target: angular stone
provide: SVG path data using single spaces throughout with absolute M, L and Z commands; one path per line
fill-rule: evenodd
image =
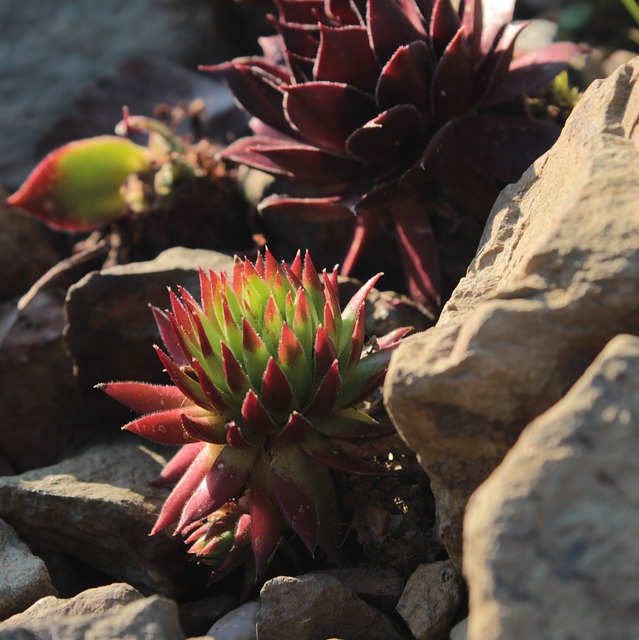
M 470 589 L 469 640 L 504 640 L 514 638 L 630 639 L 639 637 L 639 461 L 639 338 L 622 334 L 612 340 L 563 399 L 529 425 L 506 458 L 470 500 L 465 521 L 464 569 Z
M 80 384 L 85 387 L 101 382 L 122 379 L 134 379 L 167 382 L 152 345 L 161 341 L 149 307 L 150 303 L 163 309 L 170 307 L 167 288 L 182 285 L 194 296 L 199 297 L 198 267 L 220 271 L 232 269 L 234 258 L 217 252 L 176 247 L 163 252 L 154 260 L 113 267 L 89 274 L 69 289 L 66 304 L 67 318 L 66 339 Z
M 41 598 L 55 593 L 48 571 L 43 561 L 32 554 L 26 544 L 21 541 L 12 527 L 0 519 L 0 621 L 25 609 Z
M 448 637 L 454 617 L 461 601 L 462 578 L 459 572 L 451 560 L 427 564 L 421 564 L 408 580 L 403 593 L 397 605 L 397 610 L 409 627 L 416 640 L 442 640 Z
M 208 631 L 207 636 L 214 638 L 214 640 L 256 640 L 256 619 L 261 604 L 257 601 L 250 601 L 231 611 L 218 620 Z
M 134 444 L 122 433 L 119 444 L 95 446 L 82 454 L 56 465 L 15 476 L 0 478 L 0 516 L 10 523 L 24 539 L 45 547 L 72 555 L 116 578 L 134 585 L 144 591 L 171 595 L 179 593 L 184 587 L 186 565 L 184 544 L 164 533 L 149 537 L 149 533 L 168 493 L 168 488 L 151 487 L 148 482 L 159 473 L 166 460 L 135 440 Z
M 298 640 L 316 640 L 320 638 L 365 638 L 369 640 L 405 640 L 406 636 L 384 614 L 365 603 L 336 579 L 328 575 L 315 573 L 296 577 L 279 577 L 269 580 L 260 592 L 261 607 L 257 617 L 257 637 L 261 640 L 280 640 L 284 638 L 294 638 Z
M 113 584 L 86 590 L 71 598 L 58 598 L 51 595 L 41 598 L 24 611 L 10 617 L 3 622 L 0 627 L 9 625 L 27 628 L 31 625 L 37 626 L 43 622 L 55 617 L 102 613 L 109 611 L 116 607 L 128 604 L 143 597 L 136 589 L 125 583 L 113 583 Z
M 124 638 L 143 638 L 147 640 L 184 640 L 184 635 L 179 626 L 176 605 L 174 601 L 158 596 L 151 596 L 99 613 L 54 617 L 24 626 L 18 625 L 3 625 L 0 629 L 0 640 L 57 640 L 63 638 L 67 640 L 84 640 L 88 638 L 98 638 L 102 640 L 118 640 Z
M 461 563 L 462 519 L 468 497 L 501 461 L 524 427 L 563 396 L 611 337 L 619 333 L 636 331 L 639 315 L 637 288 L 639 280 L 639 129 L 634 125 L 639 117 L 639 58 L 635 58 L 606 80 L 592 85 L 569 119 L 557 144 L 531 167 L 517 184 L 506 188 L 493 208 L 478 254 L 446 306 L 436 327 L 405 342 L 393 356 L 385 388 L 387 406 L 403 438 L 419 457 L 430 478 L 437 503 L 440 538 L 457 564 Z
M 383 610 L 393 610 L 397 604 L 403 592 L 406 580 L 398 571 L 391 567 L 376 569 L 363 566 L 350 568 L 330 569 L 326 570 L 321 573 L 338 579 L 343 586 L 350 590 L 366 602 Z

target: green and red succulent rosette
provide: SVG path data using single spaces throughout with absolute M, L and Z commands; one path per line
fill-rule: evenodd
M 329 469 L 364 475 L 382 475 L 385 470 L 342 449 L 340 441 L 363 441 L 392 434 L 392 425 L 377 422 L 358 406 L 382 383 L 393 349 L 410 328 L 400 328 L 377 340 L 374 351 L 365 352 L 364 301 L 381 274 L 369 279 L 342 310 L 338 298 L 337 271 L 318 273 L 308 255 L 303 262 L 299 254 L 291 265 L 279 264 L 268 251 L 254 262 L 237 260 L 232 276 L 200 271 L 201 302 L 180 287 L 178 296 L 170 291 L 171 311 L 152 310 L 166 349 L 155 349 L 174 385 L 165 386 L 134 382 L 112 382 L 100 386 L 108 394 L 143 415 L 123 427 L 159 443 L 182 446 L 157 479 L 157 483 L 176 483 L 158 518 L 153 534 L 175 524 L 177 533 L 184 535 L 196 556 L 222 575 L 252 553 L 257 577 L 262 575 L 287 524 L 313 553 L 318 546 L 337 559 L 338 503 Z

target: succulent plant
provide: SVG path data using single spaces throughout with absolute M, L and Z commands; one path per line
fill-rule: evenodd
M 260 204 L 265 215 L 275 210 L 318 221 L 356 216 L 355 231 L 341 271 L 350 274 L 385 216 L 394 228 L 410 290 L 417 301 L 435 310 L 440 302 L 440 271 L 437 243 L 428 204 L 459 219 L 469 215 L 485 219 L 501 185 L 519 178 L 524 169 L 556 140 L 558 128 L 523 115 L 521 96 L 547 84 L 581 48 L 571 43 L 557 43 L 513 58 L 515 40 L 527 23 L 512 23 L 515 0 L 465 0 L 457 12 L 450 0 L 276 0 L 280 18 L 272 18 L 279 35 L 261 39 L 264 57 L 246 57 L 204 68 L 227 82 L 240 105 L 252 116 L 251 125 L 254 135 L 237 140 L 222 153 L 223 157 L 264 171 L 307 188 L 306 197 L 271 196 Z
M 339 441 L 363 441 L 391 434 L 393 426 L 377 422 L 358 406 L 382 383 L 392 350 L 410 329 L 402 327 L 377 340 L 372 351 L 365 350 L 364 301 L 381 274 L 368 280 L 341 311 L 338 299 L 337 271 L 318 273 L 307 253 L 303 261 L 299 254 L 291 265 L 279 264 L 268 250 L 254 262 L 237 259 L 232 276 L 200 271 L 201 304 L 181 287 L 177 295 L 170 291 L 171 311 L 152 309 L 168 354 L 157 346 L 158 355 L 175 387 L 133 382 L 112 382 L 101 386 L 106 393 L 144 415 L 122 427 L 160 443 L 183 446 L 156 480 L 161 483 L 177 483 L 162 509 L 152 533 L 176 524 L 176 533 L 185 535 L 193 553 L 222 573 L 245 557 L 249 538 L 258 577 L 262 574 L 278 544 L 285 522 L 294 530 L 312 553 L 319 546 L 335 559 L 337 555 L 337 503 L 329 468 L 356 474 L 383 475 L 384 469 L 343 449 Z
M 36 167 L 19 190 L 7 199 L 8 204 L 25 210 L 51 227 L 73 232 L 94 229 L 122 215 L 127 209 L 125 187 L 129 177 L 151 172 L 153 165 L 152 156 L 148 149 L 125 139 L 114 136 L 100 136 L 68 143 L 47 155 Z
M 148 146 L 142 146 L 122 137 L 107 135 L 73 141 L 50 152 L 34 169 L 18 190 L 7 199 L 7 204 L 21 209 L 46 223 L 50 227 L 71 232 L 93 230 L 120 218 L 130 211 L 138 213 L 149 210 L 171 196 L 184 180 L 194 176 L 194 170 L 184 160 L 185 148 L 181 140 L 163 122 L 142 116 L 131 116 L 125 108 L 124 118 L 116 127 L 116 133 L 123 137 L 131 132 L 149 132 Z

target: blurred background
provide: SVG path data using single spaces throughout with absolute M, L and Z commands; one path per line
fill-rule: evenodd
M 92 0 L 0 0 L 0 187 L 12 192 L 24 179 L 32 167 L 50 150 L 69 140 L 112 131 L 126 103 L 133 113 L 150 115 L 157 106 L 196 108 L 209 134 L 223 137 L 225 131 L 237 130 L 239 114 L 235 110 L 227 90 L 197 70 L 197 65 L 217 63 L 237 56 L 260 52 L 256 38 L 271 31 L 266 15 L 274 9 L 266 0 L 109 0 L 99 3 Z M 591 45 L 593 52 L 576 62 L 571 77 L 582 89 L 595 79 L 604 77 L 639 50 L 637 25 L 620 0 L 561 1 L 555 0 L 519 0 L 516 9 L 517 18 L 535 21 L 520 37 L 520 47 L 536 47 L 554 39 L 568 39 Z

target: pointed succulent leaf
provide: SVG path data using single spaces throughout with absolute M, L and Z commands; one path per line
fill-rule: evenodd
M 402 339 L 414 329 L 414 327 L 400 327 L 393 330 L 381 337 L 377 339 L 377 347 L 380 349 L 384 349 L 398 345 L 401 339 Z
M 517 24 L 509 24 L 505 26 L 494 47 L 477 71 L 477 78 L 475 90 L 476 97 L 482 105 L 489 99 L 493 91 L 497 89 L 508 76 L 509 68 L 513 55 L 516 38 L 530 24 L 525 22 Z M 521 97 L 521 93 L 514 97 Z
M 181 514 L 177 527 L 178 533 L 182 531 L 186 526 L 211 513 L 238 494 L 248 477 L 256 456 L 257 450 L 252 448 L 235 448 L 226 445 L 217 456 L 204 477 L 188 499 Z
M 312 381 L 312 371 L 309 360 L 306 355 L 305 350 L 292 329 L 286 323 L 283 326 L 278 355 L 278 361 L 282 371 L 291 384 L 295 396 L 299 402 L 303 402 L 309 392 Z
M 339 340 L 339 331 L 335 315 L 334 315 L 328 302 L 324 305 L 323 326 L 328 334 L 334 342 Z M 341 321 L 341 315 L 337 316 Z
M 243 397 L 252 385 L 244 370 L 231 350 L 225 343 L 222 343 L 222 361 L 225 378 L 229 393 L 235 398 Z
M 317 317 L 320 317 L 325 303 L 325 299 L 322 287 L 322 283 L 309 254 L 308 249 L 306 252 L 302 277 L 302 283 L 305 291 L 309 297 L 311 305 L 315 309 Z
M 304 411 L 305 414 L 313 417 L 318 416 L 322 417 L 330 414 L 334 407 L 341 387 L 342 381 L 339 370 L 339 364 L 336 358 L 329 368 L 326 374 L 320 383 L 311 401 Z
M 222 384 L 219 361 L 215 356 L 211 355 L 208 359 L 215 358 L 212 368 L 208 366 L 209 362 L 205 361 L 206 370 L 197 360 L 193 361 L 192 365 L 195 372 L 198 377 L 198 382 L 206 399 L 216 412 L 223 414 L 227 412 L 230 404 L 228 395 L 217 386 Z
M 423 41 L 416 41 L 398 48 L 382 70 L 377 83 L 376 96 L 380 108 L 387 109 L 397 105 L 411 105 L 415 107 L 421 116 L 420 126 L 429 118 L 431 110 L 431 85 L 433 69 L 432 53 L 428 44 Z
M 174 318 L 180 334 L 184 334 L 188 337 L 190 342 L 192 342 L 195 335 L 195 327 L 191 316 L 174 292 L 169 288 L 168 290 L 173 318 Z
M 326 0 L 325 5 L 328 16 L 336 21 L 337 23 L 345 25 L 364 25 L 365 23 L 359 10 L 354 0 Z
M 216 409 L 210 403 L 206 397 L 199 383 L 174 363 L 159 347 L 155 346 L 156 352 L 171 379 L 184 395 L 196 404 L 204 408 L 214 411 Z
M 369 0 L 367 20 L 370 40 L 379 61 L 382 65 L 386 63 L 398 47 L 411 42 L 424 39 L 427 35 L 425 27 L 416 17 L 417 11 L 410 13 L 404 10 L 400 4 L 394 0 Z
M 177 409 L 191 403 L 177 387 L 136 382 L 112 382 L 97 385 L 97 388 L 103 391 L 131 409 L 139 413 L 146 413 L 164 410 Z
M 355 398 L 360 398 L 364 390 L 368 390 L 368 395 L 379 385 L 388 366 L 392 354 L 393 348 L 386 349 L 374 352 L 360 359 L 354 371 L 348 374 L 348 378 L 344 380 L 338 399 L 336 406 L 337 409 L 344 408 L 350 406 L 355 403 Z M 370 389 L 371 383 L 377 381 L 374 387 Z
M 178 366 L 188 366 L 190 363 L 190 358 L 188 354 L 184 352 L 182 345 L 183 343 L 175 334 L 173 327 L 168 315 L 157 307 L 151 306 L 152 313 L 164 344 L 171 357 Z
M 340 541 L 340 514 L 338 502 L 332 477 L 328 468 L 307 456 L 307 465 L 310 483 L 312 487 L 319 522 L 318 539 L 318 544 L 333 562 L 338 566 L 343 564 L 339 551 Z
M 399 157 L 405 157 L 415 151 L 419 147 L 421 134 L 425 127 L 424 120 L 415 107 L 409 104 L 403 104 L 394 106 L 380 114 L 355 131 L 346 141 L 346 149 L 355 157 L 368 164 L 382 163 L 395 155 Z
M 203 416 L 191 415 L 182 410 L 180 414 L 184 431 L 195 441 L 202 441 L 218 445 L 222 445 L 226 443 L 226 435 L 225 428 L 226 419 L 222 416 L 209 413 Z
M 324 294 L 326 301 L 325 305 L 324 318 L 326 317 L 326 308 L 328 307 L 335 323 L 335 330 L 336 332 L 341 330 L 341 310 L 338 293 L 337 272 L 335 271 L 330 275 L 324 270 L 322 274 L 322 279 Z
M 359 313 L 356 319 L 352 335 L 352 345 L 347 367 L 348 370 L 352 370 L 357 364 L 360 359 L 365 340 L 365 314 L 363 308 Z
M 289 82 L 292 78 L 283 71 L 281 67 L 265 64 L 262 60 L 249 58 L 214 66 L 205 66 L 200 69 L 222 78 L 233 92 L 235 98 L 240 105 L 254 116 L 271 127 L 286 134 L 291 134 L 292 130 L 284 115 L 282 107 L 283 95 L 280 87 L 283 82 Z
M 415 301 L 431 311 L 439 308 L 441 304 L 440 291 L 441 276 L 434 233 L 427 217 L 415 206 L 407 206 L 403 209 L 395 212 L 394 220 L 398 234 L 401 239 L 401 253 L 408 279 L 410 291 Z
M 358 177 L 361 172 L 361 165 L 355 160 L 323 151 L 314 146 L 293 141 L 280 141 L 270 144 L 251 144 L 244 155 L 235 154 L 232 159 L 236 162 L 241 162 L 270 173 L 280 175 L 287 180 L 311 186 L 315 184 L 322 185 L 333 184 L 339 187 Z
M 279 444 L 275 441 L 272 448 L 271 469 L 272 483 L 279 503 L 284 515 L 292 528 L 300 537 L 312 554 L 316 550 L 319 536 L 319 518 L 316 506 L 315 488 L 309 477 L 308 466 L 304 452 L 296 445 Z
M 501 0 L 498 2 L 482 2 L 482 18 L 481 51 L 485 55 L 494 47 L 496 39 L 505 25 L 510 23 L 513 17 L 515 4 L 516 0 Z
M 395 430 L 391 423 L 378 423 L 367 414 L 355 408 L 350 408 L 332 414 L 323 418 L 313 419 L 313 425 L 316 431 L 325 437 L 351 441 L 364 441 L 377 439 L 394 434 Z
M 361 26 L 334 28 L 320 25 L 320 43 L 314 67 L 314 78 L 319 81 L 327 81 L 345 83 L 349 84 L 369 93 L 373 93 L 380 66 L 378 61 L 370 46 L 367 30 Z
M 234 534 L 233 542 L 231 548 L 226 554 L 224 559 L 214 574 L 218 572 L 223 573 L 228 571 L 243 563 L 250 554 L 251 521 L 250 515 L 246 514 L 242 514 L 239 518 Z
M 273 496 L 259 485 L 252 483 L 250 488 L 251 538 L 251 543 L 255 559 L 256 571 L 256 579 L 260 579 L 277 548 L 281 537 L 284 523 L 282 514 Z
M 356 320 L 361 310 L 367 297 L 371 290 L 383 274 L 378 273 L 367 281 L 355 294 L 348 303 L 342 313 L 342 328 L 339 345 L 336 345 L 341 358 L 344 353 L 350 354 L 353 328 L 354 329 Z
M 562 71 L 567 68 L 569 61 L 577 55 L 587 51 L 586 47 L 567 42 L 562 42 L 549 45 L 540 49 L 524 53 L 515 60 L 511 62 L 508 74 L 500 84 L 496 86 L 481 103 L 485 105 L 497 104 L 510 101 L 531 92 L 541 88 L 550 82 Z
M 284 413 L 288 414 L 293 409 L 294 399 L 294 395 L 291 385 L 280 367 L 274 358 L 270 358 L 265 371 L 262 387 L 262 403 L 269 413 L 277 415 Z
M 461 24 L 460 19 L 450 0 L 435 0 L 431 16 L 430 29 L 430 34 L 436 47 L 441 51 L 445 49 L 458 32 Z
M 339 202 L 339 198 L 334 196 L 321 198 L 294 198 L 274 196 L 264 199 L 258 206 L 259 213 L 266 215 L 275 212 L 287 214 L 303 220 L 328 222 L 333 221 L 342 221 L 351 219 L 353 215 L 350 206 Z
M 257 436 L 267 436 L 271 434 L 275 431 L 275 426 L 269 414 L 262 404 L 255 392 L 251 389 L 247 393 L 243 403 L 241 411 L 243 420 L 249 430 Z
M 483 21 L 483 15 L 482 0 L 466 0 L 464 4 L 461 24 L 464 28 L 466 34 L 471 45 L 472 53 L 475 60 L 479 59 L 481 55 L 481 41 Z
M 274 298 L 270 297 L 266 304 L 263 328 L 262 339 L 270 355 L 274 357 L 277 355 L 278 346 L 283 324 L 283 320 L 278 309 Z
M 292 325 L 293 333 L 299 341 L 302 347 L 308 363 L 312 354 L 314 334 L 314 324 L 306 293 L 303 288 L 299 288 L 296 296 L 295 313 Z
M 215 445 L 207 444 L 199 452 L 168 497 L 150 534 L 157 533 L 172 524 L 177 522 L 184 506 L 207 475 L 216 458 L 224 448 Z
M 280 266 L 277 261 L 273 256 L 271 252 L 267 249 L 264 256 L 264 280 L 272 293 L 276 283 L 276 279 L 281 273 Z
M 440 122 L 453 118 L 467 109 L 473 93 L 473 71 L 470 45 L 467 40 L 463 27 L 461 27 L 446 47 L 438 64 L 433 73 L 432 84 L 432 96 L 435 119 Z
M 321 325 L 319 326 L 316 334 L 315 349 L 315 379 L 320 380 L 324 377 L 336 358 L 337 358 L 337 349 L 332 339 Z
M 254 388 L 259 388 L 270 356 L 265 344 L 245 317 L 242 324 L 242 352 L 244 367 Z
M 226 440 L 229 445 L 233 448 L 242 449 L 249 449 L 255 446 L 258 440 L 250 431 L 247 426 L 240 421 L 230 421 L 225 424 Z
M 117 136 L 100 136 L 69 143 L 51 152 L 33 171 L 19 190 L 7 200 L 8 204 L 25 210 L 52 227 L 68 231 L 90 230 L 107 224 L 125 213 L 126 207 L 122 189 L 129 176 L 149 171 L 153 165 L 149 150 Z
M 168 445 L 182 445 L 194 442 L 198 439 L 189 434 L 183 427 L 181 416 L 185 409 L 173 409 L 168 411 L 161 411 L 145 415 L 124 425 L 122 429 L 135 433 L 155 442 Z
M 305 79 L 309 79 L 312 66 L 312 61 L 316 55 L 318 44 L 318 28 L 314 25 L 302 24 L 273 19 L 273 23 L 283 39 L 285 48 L 284 53 L 287 59 L 297 81 L 302 80 L 295 67 L 295 61 L 305 60 L 310 62 L 309 69 L 305 71 Z
M 282 430 L 278 438 L 278 441 L 283 444 L 298 444 L 303 441 L 307 434 L 311 432 L 313 428 L 313 424 L 301 414 L 293 410 L 286 424 Z
M 347 84 L 334 82 L 310 82 L 302 84 L 285 86 L 284 109 L 293 127 L 298 130 L 306 141 L 339 154 L 344 154 L 344 144 L 350 134 L 375 116 L 375 103 L 370 95 Z
M 300 445 L 302 449 L 317 461 L 329 467 L 345 473 L 364 476 L 377 476 L 386 475 L 386 472 L 378 466 L 368 462 L 349 453 L 343 450 L 333 443 L 327 438 L 318 434 L 309 434 L 302 444 Z
M 202 441 L 183 445 L 162 470 L 160 474 L 150 481 L 151 486 L 160 486 L 177 483 L 185 473 L 189 467 L 207 444 Z

